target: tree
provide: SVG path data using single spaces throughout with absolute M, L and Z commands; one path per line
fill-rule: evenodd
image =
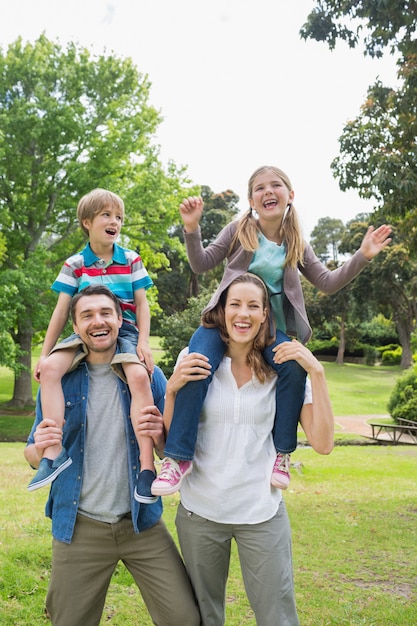
M 365 55 L 380 57 L 385 50 L 398 55 L 398 89 L 387 87 L 378 80 L 369 90 L 360 114 L 355 120 L 348 122 L 339 141 L 341 154 L 333 162 L 331 167 L 343 191 L 354 187 L 363 198 L 375 198 L 382 219 L 394 222 L 401 231 L 408 234 L 411 254 L 417 255 L 417 214 L 416 210 L 417 182 L 417 42 L 416 34 L 417 6 L 416 1 L 400 0 L 391 3 L 384 0 L 349 0 L 342 3 L 336 0 L 320 0 L 309 16 L 301 31 L 301 36 L 326 42 L 332 50 L 338 40 L 345 40 L 352 48 L 363 43 Z
M 343 223 L 341 220 L 328 217 L 324 218 L 320 218 L 317 224 L 311 233 L 310 242 L 315 251 L 315 252 L 322 262 L 326 262 L 330 259 L 336 264 L 338 261 L 338 248 L 345 228 Z
M 372 312 L 381 312 L 387 317 L 391 316 L 395 323 L 402 349 L 401 366 L 404 370 L 412 364 L 411 338 L 416 327 L 417 311 L 417 263 L 410 255 L 406 241 L 402 240 L 399 235 L 395 232 L 394 242 L 372 260 L 367 269 L 358 276 L 352 284 L 353 301 L 355 308 L 365 310 L 371 306 Z M 339 251 L 347 253 L 356 250 L 369 223 L 352 220 L 347 226 L 344 238 Z
M 8 336 L 13 339 L 16 361 L 7 356 L 2 362 L 15 368 L 15 383 L 12 404 L 19 406 L 32 403 L 30 362 L 33 335 L 45 329 L 54 304 L 49 287 L 64 259 L 83 245 L 83 238 L 76 221 L 75 208 L 80 197 L 95 187 L 110 188 L 124 198 L 127 209 L 124 240 L 132 247 L 138 247 L 148 269 L 154 271 L 167 261 L 159 249 L 169 238 L 169 228 L 176 219 L 178 198 L 186 181 L 184 170 L 178 171 L 171 162 L 165 172 L 159 160 L 159 151 L 152 141 L 161 117 L 148 103 L 150 84 L 146 76 L 141 75 L 131 60 L 102 55 L 93 58 L 87 50 L 70 43 L 65 50 L 42 35 L 32 44 L 24 44 L 20 38 L 8 47 L 7 52 L 0 51 L 0 235 L 8 248 L 0 270 L 0 295 L 6 294 L 9 286 L 18 286 L 17 293 L 2 300 L 2 305 L 12 305 L 14 309 L 8 309 Z

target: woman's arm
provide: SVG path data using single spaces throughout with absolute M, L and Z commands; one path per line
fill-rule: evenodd
M 323 366 L 310 351 L 302 344 L 294 340 L 290 342 L 283 342 L 276 347 L 274 360 L 279 364 L 289 360 L 296 360 L 307 372 L 311 380 L 313 403 L 304 404 L 300 416 L 300 421 L 309 442 L 315 451 L 321 454 L 328 454 L 332 451 L 334 444 L 334 418 Z

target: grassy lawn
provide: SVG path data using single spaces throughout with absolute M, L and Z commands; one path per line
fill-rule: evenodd
M 294 571 L 298 609 L 302 626 L 410 626 L 417 623 L 417 505 L 416 500 L 417 446 L 344 446 L 336 448 L 330 456 L 321 457 L 308 448 L 297 449 L 292 458 L 301 464 L 300 471 L 294 471 L 290 487 L 284 495 L 293 530 Z M 4 626 L 39 626 L 49 623 L 43 616 L 44 601 L 49 577 L 51 553 L 50 520 L 44 517 L 44 506 L 48 490 L 42 489 L 29 494 L 25 488 L 33 473 L 23 459 L 23 443 L 1 443 L 0 448 L 0 488 L 3 505 L 0 509 L 0 558 L 2 565 L 0 588 L 0 623 Z M 113 578 L 101 624 L 150 626 L 151 622 L 132 578 L 120 564 Z M 255 626 L 255 620 L 246 599 L 236 553 L 234 548 L 227 592 L 227 626 Z M 171 532 L 175 536 L 174 517 L 179 496 L 164 498 L 164 518 Z

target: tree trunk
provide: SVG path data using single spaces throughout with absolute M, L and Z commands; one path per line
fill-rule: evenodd
M 340 337 L 338 350 L 336 360 L 336 364 L 341 365 L 345 364 L 344 363 L 344 356 L 346 344 L 345 333 L 345 322 L 343 317 L 341 321 L 340 332 Z
M 34 405 L 32 394 L 31 352 L 33 331 L 31 325 L 25 324 L 24 326 L 20 321 L 17 336 L 17 343 L 22 353 L 17 356 L 17 362 L 21 367 L 18 374 L 15 375 L 13 396 L 11 400 L 8 404 L 15 407 L 32 406 Z
M 411 345 L 412 323 L 410 323 L 408 319 L 399 319 L 396 321 L 396 325 L 402 350 L 402 354 L 400 367 L 403 369 L 407 369 L 413 364 Z

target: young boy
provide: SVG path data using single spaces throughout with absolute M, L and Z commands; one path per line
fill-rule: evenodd
M 73 335 L 55 346 L 68 320 L 71 298 L 89 284 L 105 284 L 120 300 L 123 316 L 123 324 L 118 336 L 123 339 L 123 352 L 115 356 L 121 364 L 131 392 L 131 418 L 134 429 L 142 408 L 154 404 L 149 381 L 153 371 L 153 358 L 149 347 L 150 313 L 145 291 L 153 284 L 137 252 L 116 245 L 124 218 L 124 204 L 121 198 L 112 192 L 102 189 L 95 189 L 80 199 L 77 209 L 77 214 L 80 226 L 90 239 L 82 251 L 67 259 L 51 288 L 60 294 L 49 324 L 40 358 L 35 370 L 35 379 L 42 384 L 40 388 L 43 416 L 56 421 L 58 428 L 62 429 L 64 418 L 64 400 L 61 383 L 62 376 L 70 369 L 77 351 L 86 349 L 78 335 Z M 157 498 L 151 494 L 150 487 L 156 476 L 155 471 L 152 438 L 136 433 L 140 453 L 140 465 L 141 469 L 135 491 L 135 498 L 142 503 L 154 503 Z M 46 448 L 36 474 L 27 489 L 32 491 L 50 483 L 73 462 L 64 449 L 55 444 Z M 92 325 L 94 337 L 105 336 L 110 332 L 103 321 Z

